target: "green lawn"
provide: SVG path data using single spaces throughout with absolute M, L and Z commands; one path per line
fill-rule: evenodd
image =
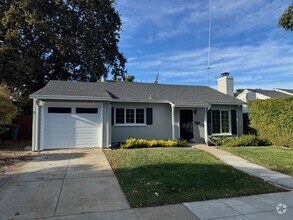
M 231 147 L 229 148 L 222 148 L 222 149 L 230 152 L 243 158 L 253 162 L 255 163 L 266 167 L 286 174 L 293 175 L 293 149 L 288 148 L 276 147 Z
M 248 175 L 229 166 L 224 164 L 207 153 L 197 150 L 189 148 L 152 148 L 150 149 L 136 149 L 105 151 L 107 157 L 132 208 L 133 207 L 144 207 L 178 203 L 185 202 L 247 195 L 281 191 L 279 189 L 257 178 Z

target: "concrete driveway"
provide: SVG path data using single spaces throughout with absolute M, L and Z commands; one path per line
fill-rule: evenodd
M 42 218 L 58 216 L 78 215 L 84 213 L 91 213 L 130 209 L 129 205 L 107 160 L 101 149 L 71 149 L 69 150 L 61 150 L 47 151 L 38 156 L 32 161 L 24 165 L 5 185 L 0 188 L 0 219 L 21 219 Z

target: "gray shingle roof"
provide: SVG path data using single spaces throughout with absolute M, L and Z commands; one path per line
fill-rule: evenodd
M 267 96 L 271 98 L 279 98 L 292 97 L 288 94 L 287 94 L 273 90 L 269 90 L 255 89 L 247 89 L 250 91 L 254 92 Z
M 144 101 L 148 102 L 153 101 L 167 101 L 179 106 L 214 104 L 223 104 L 240 105 L 245 103 L 242 101 L 228 95 L 226 95 L 206 86 L 195 86 L 175 85 L 144 83 L 116 82 L 79 82 L 57 81 L 50 81 L 45 87 L 30 95 L 33 97 L 49 96 L 56 97 L 67 96 L 99 98 L 103 99 L 114 100 Z

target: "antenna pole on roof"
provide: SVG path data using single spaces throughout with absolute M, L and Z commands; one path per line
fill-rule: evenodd
M 158 75 L 157 73 L 156 78 L 154 82 L 156 84 L 160 83 L 159 82 L 159 73 Z
M 209 77 L 211 68 L 210 65 L 210 60 L 211 44 L 211 27 L 212 11 L 212 4 L 211 0 L 209 0 L 209 19 L 208 36 L 208 43 L 207 60 L 207 69 L 206 67 L 207 71 L 208 85 L 209 87 Z

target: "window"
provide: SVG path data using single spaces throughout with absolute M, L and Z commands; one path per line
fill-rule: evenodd
M 126 123 L 129 124 L 133 124 L 135 121 L 135 109 L 126 109 Z
M 212 132 L 215 134 L 226 133 L 230 133 L 230 118 L 229 111 L 227 110 L 212 110 Z
M 115 124 L 145 124 L 145 109 L 137 108 L 138 109 L 132 108 L 127 109 L 123 108 L 116 108 L 115 111 Z
M 125 119 L 124 114 L 124 108 L 116 108 L 116 124 L 124 124 L 124 117 Z
M 145 110 L 143 109 L 136 109 L 136 123 L 139 124 L 144 124 L 145 122 L 145 112 L 144 114 Z
M 76 108 L 76 113 L 79 114 L 94 114 L 98 113 L 98 109 L 96 108 Z
M 61 107 L 48 107 L 48 113 L 71 113 L 71 108 Z

